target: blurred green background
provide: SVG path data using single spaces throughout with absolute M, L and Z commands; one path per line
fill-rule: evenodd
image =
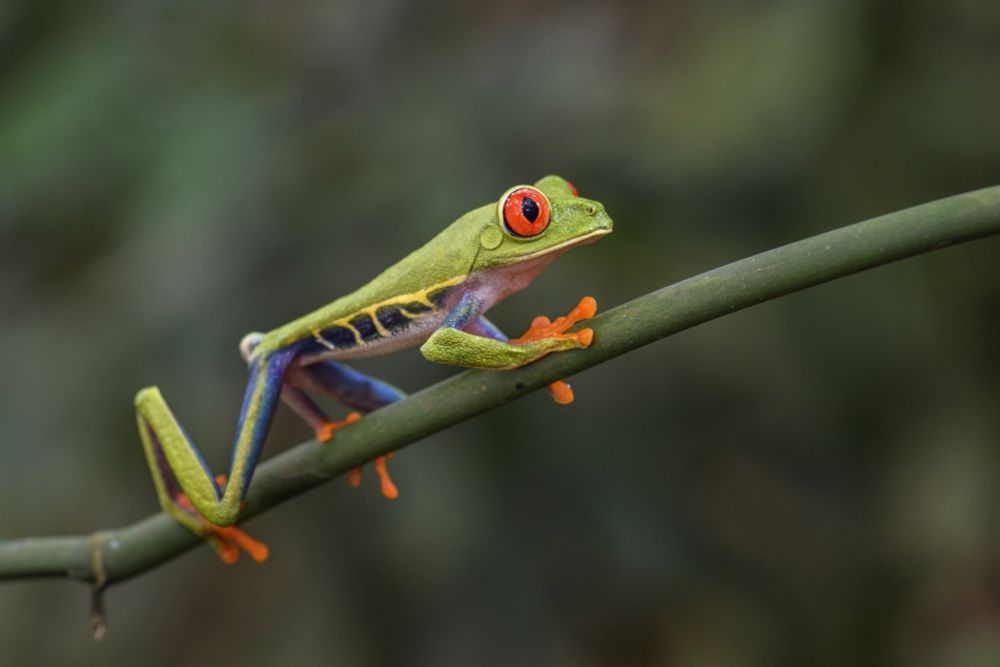
M 589 293 L 605 308 L 726 262 L 847 223 L 1000 181 L 1000 5 L 992 0 L 797 0 L 467 4 L 458 2 L 144 3 L 12 2 L 0 14 L 0 537 L 84 532 L 127 524 L 158 509 L 134 425 L 131 398 L 138 387 L 157 383 L 216 468 L 224 467 L 246 373 L 235 346 L 245 331 L 272 328 L 358 286 L 466 211 L 497 197 L 511 185 L 559 172 L 607 207 L 617 223 L 613 237 L 568 255 L 528 290 L 493 310 L 492 319 L 516 334 L 538 313 L 560 314 Z M 339 479 L 248 524 L 273 547 L 269 564 L 224 567 L 206 547 L 108 593 L 110 632 L 101 645 L 90 641 L 85 587 L 62 581 L 4 584 L 0 590 L 2 664 L 677 665 L 1000 665 L 1000 242 L 989 239 L 855 276 L 715 321 L 586 372 L 574 380 L 577 402 L 561 409 L 541 393 L 430 438 L 398 455 L 391 466 L 402 495 L 396 503 L 381 500 L 370 469 L 360 492 Z M 454 372 L 410 352 L 357 364 L 413 392 Z M 310 435 L 283 410 L 264 456 Z

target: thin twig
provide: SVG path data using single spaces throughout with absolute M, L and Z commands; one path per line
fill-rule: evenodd
M 357 466 L 563 378 L 654 341 L 755 304 L 866 269 L 947 246 L 1000 233 L 1000 185 L 934 202 L 828 232 L 729 264 L 646 295 L 600 314 L 588 323 L 595 331 L 595 342 L 588 350 L 555 354 L 526 367 L 508 372 L 466 371 L 378 411 L 336 434 L 336 446 L 325 446 L 313 441 L 300 444 L 258 467 L 242 518 L 250 518 Z M 200 543 L 199 539 L 161 512 L 121 529 L 101 532 L 98 548 L 102 567 L 94 568 L 94 543 L 90 536 L 31 538 L 0 542 L 0 578 L 65 577 L 96 583 L 99 590 L 159 566 Z

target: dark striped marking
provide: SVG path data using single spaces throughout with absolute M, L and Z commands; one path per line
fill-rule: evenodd
M 407 312 L 415 315 L 418 314 L 433 310 L 431 306 L 419 301 L 415 301 L 401 305 Z
M 410 322 L 410 318 L 403 314 L 401 305 L 391 305 L 378 308 L 376 315 L 381 325 L 392 334 L 406 329 Z
M 367 342 L 381 337 L 371 317 L 367 313 L 362 313 L 349 320 L 349 324 L 357 330 L 363 340 Z
M 454 289 L 450 286 L 438 288 L 428 293 L 427 298 L 438 307 L 441 307 L 446 297 Z
M 333 326 L 323 330 L 319 334 L 320 337 L 338 349 L 345 349 L 354 347 L 357 343 L 354 333 L 349 328 L 341 326 Z

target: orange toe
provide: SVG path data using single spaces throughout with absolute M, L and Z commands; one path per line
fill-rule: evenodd
M 325 421 L 314 429 L 315 436 L 317 440 L 324 443 L 330 441 L 336 431 L 348 425 L 355 423 L 361 419 L 360 413 L 356 412 L 350 412 L 346 418 L 340 421 Z
M 316 439 L 320 442 L 328 442 L 332 437 L 336 429 L 336 426 L 334 422 L 327 421 L 314 429 Z
M 362 469 L 360 466 L 351 470 L 349 477 L 349 482 L 353 487 L 357 488 L 360 486 L 362 479 Z
M 588 296 L 584 296 L 570 315 L 571 320 L 575 314 L 578 321 L 593 318 L 597 311 L 597 304 L 595 298 Z
M 387 456 L 380 456 L 375 459 L 375 469 L 380 478 L 381 490 L 384 497 L 391 500 L 398 498 L 399 493 L 388 472 L 386 464 Z
M 232 543 L 223 541 L 219 541 L 215 546 L 219 558 L 227 565 L 234 565 L 239 559 L 239 549 Z
M 560 380 L 548 385 L 548 390 L 553 399 L 557 404 L 566 405 L 572 403 L 575 397 L 572 389 L 570 385 L 564 381 Z

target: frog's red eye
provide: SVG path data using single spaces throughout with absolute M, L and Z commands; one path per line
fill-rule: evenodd
M 507 228 L 512 234 L 522 237 L 531 237 L 536 236 L 545 230 L 549 223 L 550 217 L 549 203 L 543 192 L 531 187 L 523 186 L 509 192 L 502 206 L 502 217 Z
M 567 180 L 566 182 L 570 189 L 573 196 L 575 197 L 579 197 L 579 192 L 576 186 L 571 182 Z

